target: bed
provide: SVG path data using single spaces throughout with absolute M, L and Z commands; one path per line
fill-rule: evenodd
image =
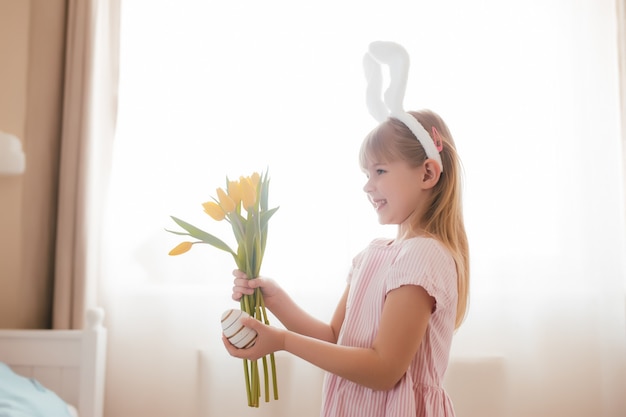
M 30 382 L 42 391 L 45 389 L 47 393 L 69 405 L 70 411 L 69 415 L 76 415 L 80 417 L 102 417 L 103 409 L 107 333 L 103 325 L 104 311 L 98 308 L 87 311 L 84 330 L 0 330 L 0 365 L 4 364 L 5 371 L 17 374 L 16 378 Z M 7 386 L 14 387 L 19 384 L 7 382 Z

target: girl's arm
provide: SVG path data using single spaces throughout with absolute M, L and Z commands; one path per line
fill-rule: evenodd
M 330 324 L 321 321 L 309 314 L 294 302 L 291 298 L 275 281 L 265 278 L 260 278 L 249 280 L 240 270 L 236 270 L 232 273 L 235 277 L 233 292 L 233 299 L 238 301 L 243 294 L 252 294 L 256 288 L 260 288 L 263 294 L 265 305 L 287 329 L 293 332 L 332 343 L 336 343 L 339 331 L 343 321 L 348 291 L 347 287 L 337 306 Z
M 330 323 L 330 324 L 324 322 L 312 316 L 300 308 L 285 292 L 285 297 L 282 302 L 272 306 L 270 310 L 288 330 L 294 333 L 334 344 L 337 342 L 338 335 L 345 315 L 345 309 L 348 292 L 348 286 L 338 303 Z
M 405 373 L 423 338 L 435 300 L 420 286 L 406 285 L 389 292 L 386 297 L 379 329 L 372 346 L 365 348 L 341 346 L 290 331 L 267 326 L 253 319 L 244 320 L 245 325 L 256 330 L 259 334 L 255 345 L 247 349 L 236 349 L 224 338 L 224 344 L 232 356 L 254 360 L 279 350 L 285 350 L 329 372 L 375 390 L 390 390 Z M 345 306 L 345 293 L 342 299 Z

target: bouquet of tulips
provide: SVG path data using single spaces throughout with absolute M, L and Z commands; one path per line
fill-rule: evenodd
M 269 179 L 267 172 L 260 174 L 255 172 L 250 177 L 242 177 L 233 181 L 226 179 L 226 190 L 220 188 L 216 189 L 217 198 L 202 204 L 205 212 L 216 221 L 226 220 L 231 224 L 237 245 L 236 251 L 217 237 L 173 216 L 172 219 L 185 231 L 166 231 L 179 235 L 193 237 L 196 241 L 184 241 L 170 251 L 168 255 L 179 255 L 188 251 L 196 244 L 207 244 L 231 254 L 238 269 L 243 270 L 250 279 L 258 278 L 266 244 L 268 227 L 268 221 L 279 208 L 268 209 Z M 261 394 L 258 362 L 244 359 L 244 372 L 248 405 L 252 407 L 258 407 Z M 241 310 L 269 325 L 269 323 L 261 291 L 257 288 L 253 295 L 244 295 L 241 299 Z M 269 403 L 269 382 L 267 357 L 262 358 L 265 392 L 265 401 Z M 274 395 L 274 399 L 278 399 L 274 354 L 269 354 Z

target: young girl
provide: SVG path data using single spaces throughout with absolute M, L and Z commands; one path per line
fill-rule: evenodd
M 233 298 L 238 301 L 243 294 L 251 294 L 257 286 L 262 291 L 266 306 L 286 328 L 282 329 L 265 325 L 254 319 L 246 319 L 243 324 L 259 332 L 256 343 L 248 349 L 237 349 L 224 338 L 224 344 L 231 355 L 238 358 L 257 359 L 278 350 L 287 351 L 327 371 L 323 392 L 322 417 L 355 417 L 454 416 L 453 405 L 442 387 L 454 331 L 465 317 L 468 295 L 469 269 L 468 245 L 462 215 L 459 163 L 452 137 L 445 123 L 434 112 L 422 111 L 387 118 L 365 138 L 360 151 L 360 163 L 368 179 L 364 188 L 381 224 L 397 225 L 396 239 L 377 239 L 354 258 L 345 289 L 329 324 L 319 321 L 300 309 L 274 280 L 263 278 L 250 280 L 240 271 L 234 271 Z M 431 143 L 426 145 L 424 133 Z M 427 132 L 415 132 L 421 127 Z

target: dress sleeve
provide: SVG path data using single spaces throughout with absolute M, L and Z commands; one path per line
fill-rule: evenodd
M 457 295 L 457 274 L 454 260 L 451 255 L 440 243 L 433 239 L 412 239 L 405 243 L 392 263 L 386 282 L 386 293 L 405 285 L 415 285 L 424 288 L 435 300 L 435 306 L 433 312 L 440 306 L 456 305 Z

